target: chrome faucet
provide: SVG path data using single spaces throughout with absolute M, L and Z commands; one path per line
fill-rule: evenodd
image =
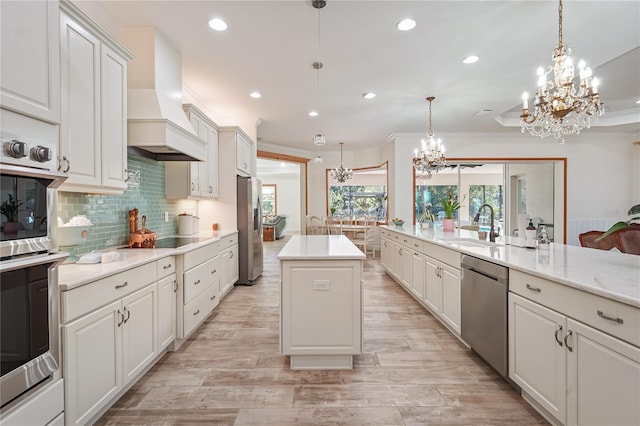
M 479 222 L 480 214 L 481 210 L 485 207 L 488 207 L 490 210 L 490 222 L 491 226 L 489 234 L 489 238 L 490 242 L 495 242 L 495 239 L 497 235 L 494 230 L 494 210 L 492 206 L 488 204 L 484 203 L 486 204 L 481 205 L 478 210 L 473 220 L 476 224 L 477 223 Z

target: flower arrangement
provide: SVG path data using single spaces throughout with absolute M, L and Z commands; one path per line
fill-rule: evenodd
M 8 199 L 4 201 L 0 204 L 0 213 L 6 217 L 8 222 L 17 222 L 18 210 L 19 206 L 23 204 L 18 200 L 14 200 L 11 194 L 8 194 Z
M 463 197 L 462 201 L 460 203 L 457 196 L 453 197 L 449 190 L 446 197 L 442 197 L 441 199 L 445 213 L 445 219 L 452 219 L 454 212 L 460 209 L 462 203 L 466 198 L 466 193 Z
M 432 211 L 431 212 L 432 206 L 431 202 L 424 205 L 424 210 L 422 218 L 422 222 L 433 222 L 435 221 L 435 217 Z

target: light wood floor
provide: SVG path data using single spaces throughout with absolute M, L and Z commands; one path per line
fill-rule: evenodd
M 287 240 L 265 243 L 265 266 L 263 276 L 252 286 L 238 286 L 221 302 L 212 315 L 177 352 L 168 353 L 117 402 L 97 423 L 102 425 L 125 424 L 245 424 L 312 425 L 331 424 L 354 425 L 534 425 L 547 423 L 516 392 L 479 358 L 464 346 L 384 272 L 379 259 L 367 259 L 364 268 L 364 354 L 356 357 L 352 371 L 291 371 L 288 367 L 288 358 L 279 354 L 278 339 L 279 315 L 279 268 L 276 255 Z

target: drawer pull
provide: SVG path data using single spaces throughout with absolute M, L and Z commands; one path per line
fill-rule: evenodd
M 415 244 L 414 242 L 414 247 L 419 248 L 419 244 Z
M 163 266 L 163 269 L 168 269 L 172 267 L 172 266 L 171 262 L 170 264 L 166 265 Z
M 573 331 L 571 330 L 569 330 L 567 335 L 565 335 L 564 341 L 565 345 L 570 352 L 573 352 L 573 349 L 570 345 L 569 347 L 568 338 L 573 335 Z
M 124 323 L 126 324 L 130 318 L 131 314 L 131 312 L 125 307 L 123 308 L 127 315 L 125 319 L 124 318 Z
M 194 282 L 194 285 L 198 285 L 201 281 L 202 280 L 198 280 Z
M 215 295 L 211 297 L 210 300 L 215 300 L 216 296 Z
M 563 329 L 562 325 L 558 325 L 558 327 L 556 330 L 555 335 L 555 339 L 561 348 L 563 345 L 562 340 L 560 340 L 558 336 Z
M 230 258 L 231 260 L 234 256 L 234 252 L 231 252 L 230 254 Z
M 541 293 L 541 289 L 536 287 L 530 286 L 532 285 L 527 284 L 526 287 L 527 289 L 537 293 Z
M 198 315 L 200 312 L 199 308 L 198 310 L 193 313 L 194 316 Z
M 215 274 L 217 271 L 217 269 L 213 269 L 215 270 L 211 271 L 211 274 Z
M 615 318 L 607 315 L 602 312 L 603 311 L 598 310 L 597 312 L 598 316 L 606 320 L 622 324 L 624 323 L 624 320 L 621 318 L 617 317 Z
M 115 288 L 116 289 L 118 289 L 126 287 L 128 284 L 129 283 L 125 281 L 124 283 L 120 285 L 116 285 Z
M 173 292 L 176 293 L 177 293 L 178 287 L 177 281 L 175 280 L 173 281 L 174 287 L 174 288 Z
M 124 316 L 120 311 L 119 309 L 117 312 L 117 313 L 120 317 L 120 321 L 117 325 L 117 327 L 119 327 L 123 324 L 124 320 Z

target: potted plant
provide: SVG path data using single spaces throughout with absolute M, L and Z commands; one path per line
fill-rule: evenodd
M 7 220 L 3 225 L 3 229 L 5 233 L 17 233 L 18 229 L 18 225 L 17 221 L 18 217 L 18 209 L 23 203 L 19 202 L 19 200 L 14 199 L 12 195 L 8 193 L 8 199 L 4 201 L 0 204 L 0 213 L 5 216 Z
M 422 217 L 420 221 L 421 223 L 421 227 L 427 229 L 429 228 L 429 224 L 434 222 L 435 221 L 435 217 L 432 211 L 431 212 L 432 205 L 431 203 L 427 203 L 424 207 L 424 211 Z
M 441 200 L 444 209 L 445 215 L 443 222 L 443 231 L 454 231 L 454 224 L 453 215 L 461 206 L 461 202 L 458 201 L 458 197 L 453 197 L 449 190 L 446 197 L 442 197 Z M 463 202 L 466 197 L 464 194 L 462 201 Z

